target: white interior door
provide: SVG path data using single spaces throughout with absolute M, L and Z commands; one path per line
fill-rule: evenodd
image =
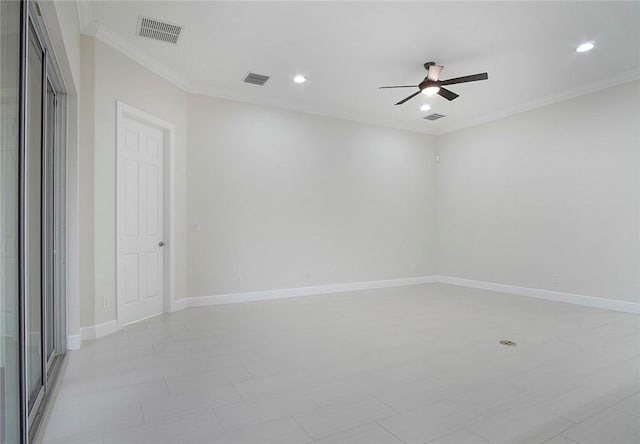
M 164 308 L 163 269 L 163 201 L 163 182 L 164 136 L 163 131 L 123 116 L 119 122 L 118 161 L 118 189 L 117 210 L 118 254 L 117 298 L 119 323 L 125 325 L 162 313 Z

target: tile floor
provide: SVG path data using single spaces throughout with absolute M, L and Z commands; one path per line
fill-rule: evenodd
M 41 443 L 123 444 L 128 443 L 323 443 L 377 444 L 426 443 L 569 443 L 636 444 L 640 442 L 640 316 L 439 284 L 395 288 L 191 309 L 149 320 L 99 340 L 83 344 L 82 350 L 70 353 L 53 403 L 40 434 Z M 519 344 L 508 348 L 497 343 L 505 337 Z

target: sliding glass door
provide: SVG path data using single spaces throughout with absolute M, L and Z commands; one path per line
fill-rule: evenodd
M 35 6 L 27 2 L 0 0 L 0 279 L 0 444 L 10 444 L 30 441 L 40 419 L 65 351 L 65 269 L 64 262 L 65 184 L 64 91 L 56 62 L 48 49 L 50 45 L 42 19 Z
M 44 336 L 45 344 L 44 356 L 45 370 L 49 371 L 56 353 L 56 336 L 57 324 L 56 295 L 54 290 L 58 280 L 55 273 L 56 249 L 55 236 L 57 226 L 55 216 L 55 208 L 60 199 L 56 199 L 55 180 L 56 167 L 55 162 L 56 104 L 56 94 L 48 78 L 46 82 L 45 107 L 45 134 L 43 168 L 43 183 L 44 235 L 43 261 L 44 267 L 43 274 L 45 278 L 44 297 L 44 322 L 46 329 Z
M 20 351 L 19 280 L 19 163 L 20 65 L 21 55 L 20 35 L 21 23 L 21 5 L 19 1 L 0 1 L 0 443 L 7 444 L 19 442 L 21 434 L 20 396 L 21 392 Z
M 24 158 L 25 169 L 24 192 L 24 217 L 25 225 L 24 238 L 25 252 L 24 271 L 27 278 L 25 286 L 26 308 L 26 360 L 28 407 L 29 412 L 33 412 L 35 407 L 39 402 L 44 388 L 43 365 L 43 334 L 42 330 L 43 310 L 42 254 L 43 250 L 43 201 L 42 197 L 43 185 L 42 177 L 43 145 L 43 72 L 44 68 L 43 51 L 32 28 L 29 28 L 29 43 L 27 51 L 27 105 L 26 138 Z
M 25 381 L 27 426 L 31 436 L 42 414 L 42 407 L 49 393 L 59 365 L 59 358 L 64 352 L 64 304 L 65 294 L 63 285 L 64 258 L 58 245 L 64 241 L 64 160 L 63 117 L 59 104 L 62 94 L 60 77 L 55 61 L 48 50 L 49 44 L 45 29 L 38 20 L 39 14 L 29 14 L 26 56 L 26 115 L 23 172 L 24 261 L 25 303 Z

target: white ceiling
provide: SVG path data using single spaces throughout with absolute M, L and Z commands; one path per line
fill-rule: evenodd
M 189 91 L 394 127 L 436 134 L 471 125 L 640 77 L 640 2 L 263 2 L 97 1 L 81 8 L 84 24 L 94 21 L 86 30 L 127 53 Z M 460 97 L 451 103 L 438 96 L 429 98 L 421 95 L 401 107 L 393 104 L 414 91 L 409 89 L 379 90 L 377 86 L 417 84 L 426 74 L 422 65 L 429 60 L 445 66 L 441 79 L 488 71 L 489 81 L 450 86 Z M 185 26 L 177 46 L 134 36 L 139 14 Z M 248 71 L 272 76 L 263 88 L 241 82 Z M 423 121 L 419 106 L 430 102 L 433 111 L 448 116 L 436 122 Z M 582 55 L 574 51 L 579 42 L 594 40 L 597 48 Z M 293 84 L 292 76 L 302 72 L 309 80 L 303 85 Z

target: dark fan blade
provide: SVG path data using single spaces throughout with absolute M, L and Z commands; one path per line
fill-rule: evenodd
M 419 86 L 415 85 L 408 85 L 404 86 L 387 86 L 379 87 L 379 89 L 397 88 L 416 88 Z
M 488 73 L 484 73 L 466 76 L 445 80 L 440 81 L 440 85 L 449 85 L 470 82 L 484 80 L 488 80 Z
M 439 95 L 450 101 L 451 101 L 455 99 L 460 96 L 459 95 L 447 89 L 441 87 L 439 91 L 438 90 L 438 95 Z
M 419 91 L 411 95 L 395 104 L 395 105 L 399 105 L 403 104 L 414 97 L 420 94 L 421 93 L 420 89 Z
M 437 65 L 430 65 L 428 71 L 428 73 L 427 78 L 432 81 L 437 81 L 441 72 L 443 68 L 443 66 Z

